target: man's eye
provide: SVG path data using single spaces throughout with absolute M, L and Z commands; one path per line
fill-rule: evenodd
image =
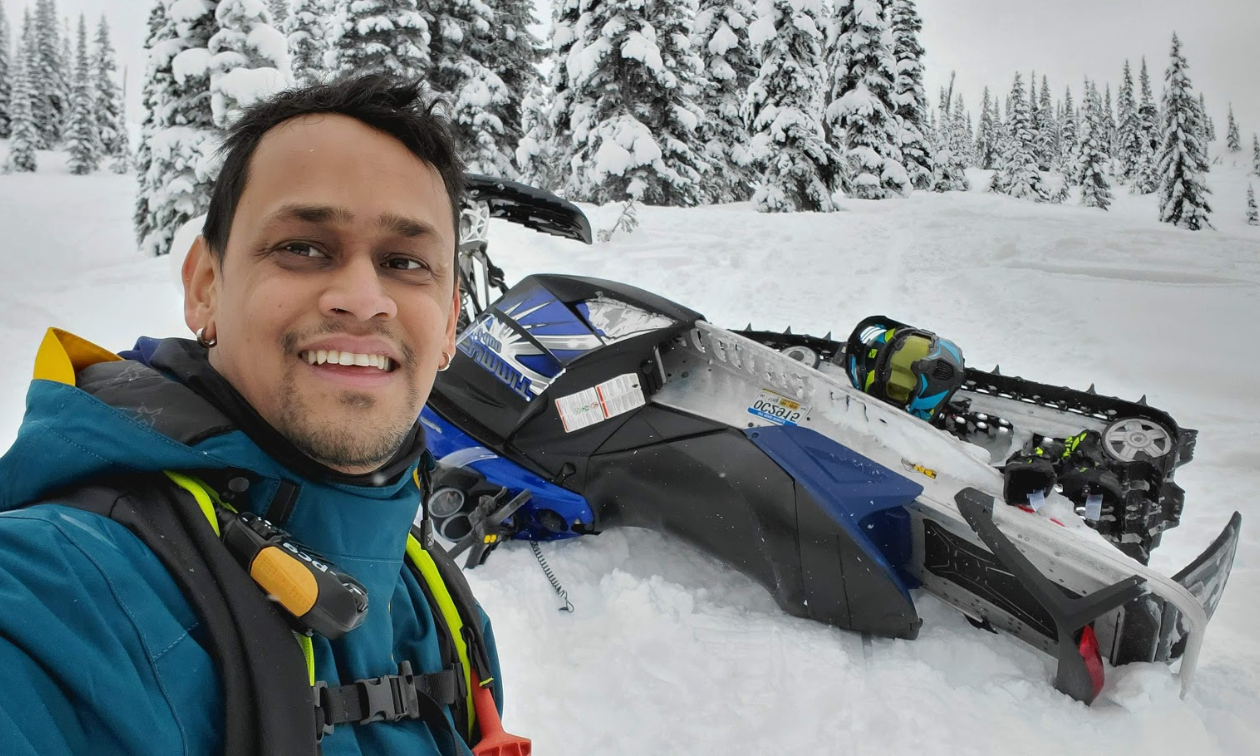
M 422 262 L 413 258 L 399 257 L 395 257 L 387 260 L 385 265 L 392 269 L 404 271 L 413 271 L 426 269 L 428 267 Z
M 312 258 L 327 257 L 322 251 L 310 244 L 299 242 L 290 242 L 282 245 L 281 249 L 302 257 Z

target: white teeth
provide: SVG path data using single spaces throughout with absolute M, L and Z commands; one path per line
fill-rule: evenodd
M 390 371 L 393 367 L 393 361 L 385 355 L 375 354 L 363 354 L 347 352 L 336 350 L 310 350 L 300 353 L 299 357 L 314 365 L 318 364 L 349 365 L 364 367 L 374 367 L 384 372 Z

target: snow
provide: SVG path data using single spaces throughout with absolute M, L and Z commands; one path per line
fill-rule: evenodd
M 532 737 L 537 754 L 823 753 L 866 754 L 1243 754 L 1260 744 L 1260 639 L 1260 532 L 1255 492 L 1260 484 L 1260 403 L 1255 388 L 1260 352 L 1238 345 L 1260 314 L 1260 230 L 1245 225 L 1245 169 L 1216 166 L 1207 178 L 1215 201 L 1214 231 L 1188 232 L 1157 222 L 1157 198 L 1117 191 L 1112 211 L 1038 204 L 984 192 L 916 193 L 898 202 L 843 201 L 837 213 L 761 214 L 749 203 L 691 209 L 639 207 L 639 229 L 590 248 L 492 221 L 491 254 L 513 282 L 532 272 L 563 272 L 626 281 L 697 309 L 720 325 L 842 334 L 873 312 L 932 329 L 962 345 L 970 363 L 1059 385 L 1088 386 L 1132 400 L 1141 395 L 1200 433 L 1197 455 L 1176 477 L 1188 493 L 1184 520 L 1154 553 L 1154 566 L 1170 575 L 1192 560 L 1237 509 L 1244 511 L 1243 532 L 1233 576 L 1207 635 L 1195 687 L 1185 701 L 1163 665 L 1135 665 L 1108 672 L 1108 686 L 1091 709 L 1054 692 L 1050 659 L 1007 637 L 982 633 L 931 597 L 917 597 L 924 625 L 917 641 L 872 640 L 783 614 L 763 589 L 730 568 L 662 534 L 630 529 L 541 547 L 577 611 L 565 614 L 525 543 L 506 543 L 468 577 L 495 622 L 507 689 L 506 727 Z M 134 176 L 69 176 L 62 153 L 40 152 L 38 173 L 0 176 L 0 295 L 5 305 L 0 346 L 10 357 L 0 369 L 0 449 L 13 441 L 33 358 L 44 329 L 55 324 L 115 350 L 129 347 L 137 334 L 188 336 L 170 259 L 147 259 L 136 253 L 131 224 Z M 622 207 L 587 208 L 595 229 L 609 228 Z M 988 172 L 971 171 L 972 185 L 987 186 Z

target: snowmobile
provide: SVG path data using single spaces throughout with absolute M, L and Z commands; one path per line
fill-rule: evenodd
M 1196 433 L 1142 399 L 1134 402 L 965 367 L 960 348 L 932 333 L 880 317 L 863 321 L 849 339 L 719 328 L 694 311 L 649 292 L 611 281 L 563 275 L 530 275 L 509 289 L 488 255 L 488 219 L 500 218 L 564 238 L 591 243 L 591 226 L 579 208 L 546 192 L 501 179 L 474 177 L 461 224 L 460 267 L 464 307 L 456 359 L 438 378 L 422 417 L 438 464 L 424 511 L 432 526 L 473 568 L 507 537 L 535 542 L 593 535 L 618 526 L 645 527 L 679 537 L 754 578 L 787 613 L 876 636 L 913 639 L 921 626 L 911 590 L 921 589 L 963 612 L 978 628 L 1007 632 L 1057 658 L 1056 688 L 1087 704 L 1102 690 L 1104 665 L 1159 661 L 1177 667 L 1183 694 L 1191 684 L 1205 630 L 1228 580 L 1240 532 L 1238 512 L 1199 558 L 1170 578 L 1144 566 L 1163 531 L 1178 524 L 1185 501 L 1174 472 L 1193 457 Z M 1050 477 L 1031 487 L 1014 485 L 1038 465 Z M 1060 483 L 1048 467 L 1068 468 Z

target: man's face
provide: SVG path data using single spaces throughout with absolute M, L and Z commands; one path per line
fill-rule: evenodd
M 344 115 L 296 117 L 264 134 L 250 162 L 247 183 L 235 212 L 225 256 L 220 265 L 199 237 L 184 265 L 186 322 L 194 329 L 208 326 L 217 343 L 210 351 L 210 362 L 272 426 L 315 460 L 342 472 L 361 473 L 378 469 L 400 447 L 428 396 L 444 354 L 453 355 L 458 302 L 453 256 L 456 239 L 450 203 L 440 175 L 396 140 Z

